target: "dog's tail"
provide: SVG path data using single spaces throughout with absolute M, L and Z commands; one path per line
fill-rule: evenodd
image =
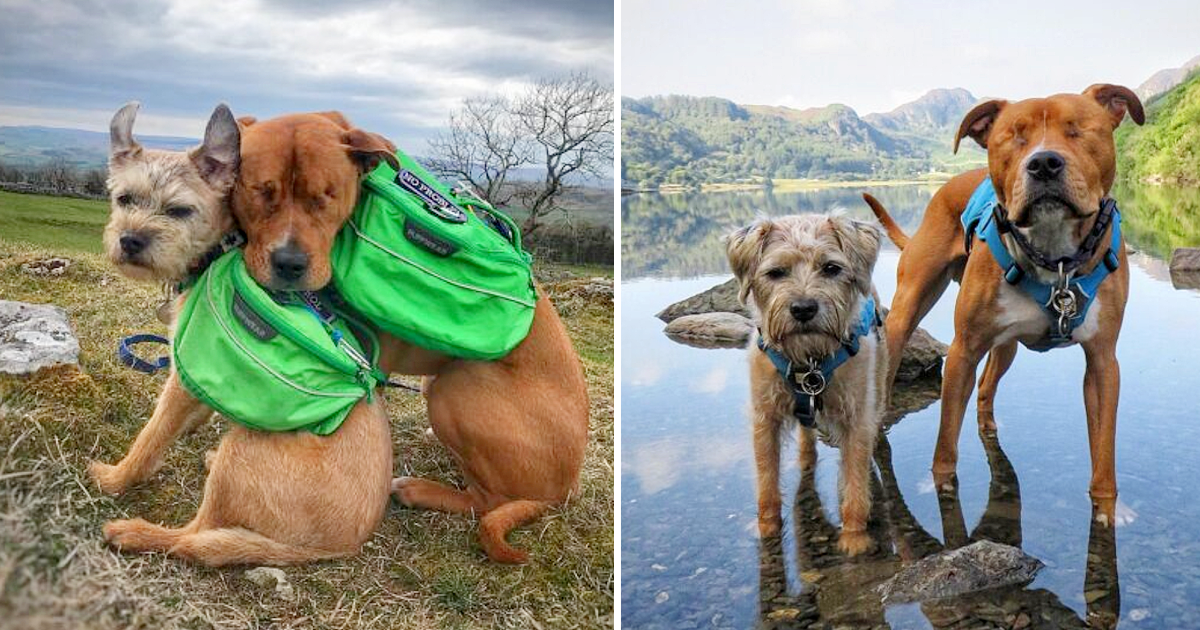
M 493 561 L 510 564 L 520 564 L 527 561 L 528 554 L 509 545 L 506 540 L 506 536 L 512 529 L 535 519 L 548 509 L 549 503 L 540 501 L 526 500 L 517 500 L 503 504 L 484 515 L 480 522 L 480 542 L 485 551 Z
M 888 212 L 878 200 L 868 193 L 863 193 L 862 197 L 869 206 L 887 233 L 891 241 L 895 244 L 897 248 L 903 250 L 909 240 L 908 236 L 892 218 Z

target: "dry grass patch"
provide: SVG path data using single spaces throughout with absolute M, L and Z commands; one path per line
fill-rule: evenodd
M 108 519 L 136 516 L 171 524 L 185 523 L 196 511 L 202 490 L 204 452 L 217 444 L 225 422 L 205 426 L 173 446 L 162 469 L 148 482 L 115 499 L 98 493 L 86 476 L 86 463 L 93 458 L 115 463 L 148 417 L 164 376 L 147 376 L 123 367 L 114 358 L 117 338 L 140 331 L 165 332 L 154 316 L 159 290 L 120 278 L 104 260 L 92 254 L 70 253 L 73 264 L 62 277 L 35 277 L 19 270 L 23 262 L 61 254 L 0 240 L 0 297 L 57 304 L 67 309 L 82 345 L 80 369 L 56 369 L 32 379 L 0 378 L 0 626 L 22 628 L 532 628 L 590 628 L 613 625 L 613 315 L 611 298 L 581 299 L 577 280 L 547 284 L 551 297 L 564 296 L 564 319 L 585 363 L 592 401 L 591 438 L 579 497 L 511 536 L 514 544 L 531 552 L 531 564 L 513 568 L 488 562 L 477 543 L 473 519 L 392 506 L 379 530 L 358 557 L 284 569 L 296 595 L 290 602 L 244 578 L 245 567 L 207 570 L 159 555 L 123 555 L 104 547 L 99 528 Z M 458 472 L 442 447 L 424 434 L 428 425 L 422 400 L 415 396 L 389 392 L 388 403 L 396 449 L 395 472 L 459 483 Z

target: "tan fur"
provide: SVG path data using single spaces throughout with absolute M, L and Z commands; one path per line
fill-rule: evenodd
M 508 355 L 493 362 L 463 361 L 413 346 L 381 333 L 381 365 L 387 371 L 428 376 L 422 383 L 434 435 L 448 448 L 463 472 L 466 485 L 463 491 L 426 480 L 399 478 L 392 483 L 398 500 L 409 506 L 480 515 L 481 543 L 493 561 L 522 562 L 526 555 L 504 542 L 508 530 L 535 517 L 548 507 L 566 501 L 577 488 L 588 435 L 588 405 L 586 384 L 579 359 L 552 304 L 540 290 L 534 320 L 528 337 Z M 390 141 L 354 127 L 337 111 L 317 114 L 295 114 L 250 124 L 243 132 L 241 177 L 233 195 L 233 211 L 248 234 L 248 268 L 266 286 L 286 286 L 271 269 L 271 253 L 288 243 L 300 247 L 310 262 L 298 283 L 307 288 L 322 287 L 330 278 L 329 256 L 332 240 L 355 207 L 361 175 L 382 160 L 394 159 Z
M 280 433 L 257 432 L 236 424 L 205 459 L 209 472 L 201 505 L 194 519 L 182 528 L 168 528 L 137 519 L 111 521 L 104 526 L 105 540 L 123 551 L 158 551 L 207 565 L 246 564 L 288 564 L 353 554 L 378 526 L 386 507 L 392 460 L 390 434 L 381 400 L 359 402 L 336 433 L 322 438 L 306 432 Z M 122 146 L 115 139 L 110 181 L 115 207 L 106 235 L 133 229 L 151 232 L 155 255 L 130 264 L 117 263 L 121 270 L 134 278 L 179 280 L 195 258 L 214 245 L 233 223 L 224 198 L 234 179 L 226 173 L 206 178 L 196 165 L 204 147 L 189 154 L 144 151 L 139 146 Z M 172 370 L 151 418 L 126 455 L 116 466 L 93 462 L 89 473 L 103 491 L 114 495 L 145 479 L 160 466 L 164 452 L 176 438 L 206 420 L 213 413 L 181 386 Z M 182 221 L 161 214 L 157 209 L 185 202 L 193 203 L 194 214 Z M 135 206 L 115 202 L 126 191 L 135 191 L 141 201 Z M 131 115 L 122 124 L 133 125 Z
M 875 227 L 843 218 L 808 215 L 761 220 L 727 238 L 727 254 L 744 299 L 751 307 L 764 340 L 797 363 L 822 358 L 835 352 L 846 335 L 857 325 L 862 300 L 877 296 L 870 279 L 878 254 L 881 236 Z M 838 546 L 849 555 L 861 554 L 872 545 L 866 527 L 871 504 L 869 481 L 872 452 L 886 405 L 887 348 L 880 334 L 873 333 L 862 339 L 860 352 L 840 366 L 823 396 L 824 408 L 818 415 L 818 425 L 841 450 L 841 513 L 843 526 Z M 778 533 L 781 522 L 779 467 L 781 435 L 795 425 L 793 395 L 766 354 L 753 342 L 749 350 L 753 439 L 756 460 L 760 534 L 768 536 Z M 809 471 L 817 463 L 814 430 L 800 427 L 800 465 Z M 789 312 L 793 301 L 815 299 L 819 310 L 808 323 L 801 323 Z
M 1139 124 L 1145 120 L 1141 104 L 1128 88 L 1100 83 L 1078 95 L 1062 94 L 1017 102 L 996 100 L 978 104 L 965 116 L 954 144 L 968 136 L 988 150 L 988 168 L 964 173 L 951 180 L 933 196 L 918 230 L 910 239 L 898 228 L 887 230 L 902 248 L 896 292 L 888 319 L 889 383 L 894 379 L 901 351 L 916 326 L 945 290 L 951 279 L 962 281 L 955 312 L 955 338 L 950 347 L 944 370 L 941 425 L 933 463 L 934 480 L 942 487 L 954 487 L 959 432 L 979 361 L 991 352 L 979 385 L 978 421 L 982 430 L 994 431 L 993 402 L 998 382 L 1013 360 L 1017 341 L 1034 342 L 1048 329 L 1049 319 L 1039 312 L 1030 318 L 1015 316 L 1013 290 L 1002 280 L 1002 272 L 987 248 L 977 238 L 968 258 L 960 217 L 977 185 L 990 175 L 1009 218 L 1036 244 L 1076 247 L 1093 225 L 1101 199 L 1107 195 L 1114 179 L 1116 163 L 1112 134 L 1127 113 Z M 1092 463 L 1090 491 L 1099 518 L 1112 522 L 1116 495 L 1114 447 L 1119 378 L 1115 349 L 1128 292 L 1128 262 L 1123 245 L 1118 253 L 1121 267 L 1100 285 L 1092 309 L 1098 309 L 1095 330 L 1080 342 L 1088 362 L 1083 385 Z M 1058 152 L 1064 160 L 1063 194 L 1070 206 L 1061 219 L 1037 221 L 1037 200 L 1029 198 L 1030 180 L 1024 168 L 1031 153 L 1044 150 Z M 870 198 L 868 204 L 885 225 L 892 222 L 882 205 Z M 1101 263 L 1104 247 L 1078 273 L 1085 274 Z M 1054 276 L 1038 270 L 1043 282 Z M 1017 249 L 1017 260 L 1025 264 L 1024 255 Z

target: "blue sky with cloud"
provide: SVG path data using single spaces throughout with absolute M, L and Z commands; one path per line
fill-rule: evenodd
M 1200 53 L 1200 6 L 1193 0 L 953 0 L 758 0 L 736 3 L 717 0 L 625 0 L 622 4 L 622 94 L 637 97 L 669 93 L 726 97 L 740 103 L 810 107 L 842 102 L 862 113 L 886 111 L 937 87 L 965 87 L 977 96 L 1017 98 L 1080 90 L 1095 82 L 1119 83 L 1135 87 L 1157 70 L 1178 66 Z
M 34 124 L 106 131 L 111 114 L 127 100 L 142 100 L 138 132 L 197 137 L 216 102 L 227 101 L 237 115 L 248 114 L 263 118 L 287 112 L 339 109 L 361 126 L 384 134 L 403 146 L 420 145 L 446 121 L 448 112 L 466 97 L 516 90 L 538 78 L 583 70 L 607 82 L 613 79 L 613 9 L 610 3 L 579 0 L 504 2 L 453 0 L 358 0 L 351 2 L 308 0 L 77 0 L 0 0 L 0 125 Z

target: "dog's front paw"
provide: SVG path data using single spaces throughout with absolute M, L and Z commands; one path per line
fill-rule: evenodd
M 838 545 L 839 549 L 846 555 L 852 557 L 863 553 L 867 551 L 871 548 L 873 543 L 869 534 L 865 531 L 850 531 L 844 530 L 839 534 Z
M 128 484 L 122 471 L 118 466 L 111 465 L 96 461 L 92 461 L 89 465 L 88 471 L 89 475 L 93 481 L 101 491 L 107 494 L 114 495 L 120 494 L 127 488 Z
M 763 538 L 778 535 L 782 527 L 782 520 L 777 510 L 775 513 L 760 514 L 758 520 L 758 528 L 760 537 Z

